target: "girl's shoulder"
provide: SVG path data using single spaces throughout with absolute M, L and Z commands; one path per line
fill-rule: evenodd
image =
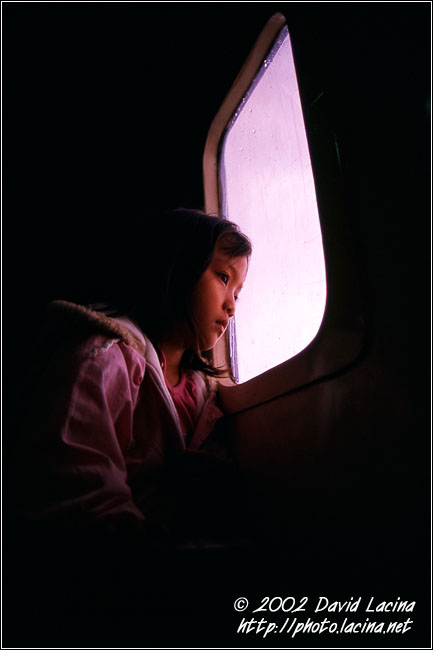
M 39 331 L 39 335 L 29 353 L 28 365 L 23 382 L 32 404 L 47 404 L 48 409 L 56 401 L 60 404 L 73 390 L 77 396 L 83 391 L 95 395 L 100 390 L 115 401 L 122 395 L 136 396 L 146 371 L 145 346 L 128 331 L 117 324 L 111 319 L 80 305 L 63 301 L 55 301 L 49 305 Z
M 107 376 L 111 374 L 117 375 L 122 371 L 135 376 L 143 376 L 146 363 L 146 340 L 135 333 L 124 324 L 99 312 L 94 311 L 84 306 L 66 301 L 58 300 L 49 304 L 42 326 L 33 364 L 36 372 L 47 371 L 51 368 L 63 368 L 63 374 L 70 376 L 76 375 L 90 365 L 96 369 L 98 368 Z

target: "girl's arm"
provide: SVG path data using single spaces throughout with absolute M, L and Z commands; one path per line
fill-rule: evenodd
M 100 347 L 88 347 L 77 368 L 74 378 L 56 390 L 56 395 L 44 395 L 55 404 L 48 417 L 39 422 L 37 415 L 27 460 L 22 468 L 23 483 L 28 489 L 20 497 L 31 518 L 101 525 L 113 529 L 126 526 L 141 526 L 145 518 L 134 503 L 128 482 L 124 453 L 132 439 L 134 409 L 145 366 L 145 360 L 128 346 L 113 340 Z

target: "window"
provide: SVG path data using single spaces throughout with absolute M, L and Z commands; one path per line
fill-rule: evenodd
M 222 141 L 219 165 L 220 210 L 223 216 L 237 223 L 253 242 L 253 252 L 247 282 L 242 292 L 229 334 L 232 370 L 237 381 L 243 382 L 287 360 L 305 349 L 316 336 L 323 318 L 326 300 L 326 276 L 321 232 L 313 176 L 289 34 L 285 24 L 234 112 Z

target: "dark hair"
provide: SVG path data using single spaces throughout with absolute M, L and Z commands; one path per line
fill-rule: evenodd
M 250 257 L 252 250 L 251 243 L 236 224 L 222 218 L 210 215 L 200 210 L 180 208 L 162 214 L 159 218 L 145 221 L 129 241 L 130 253 L 125 263 L 132 269 L 128 275 L 122 274 L 124 282 L 116 282 L 116 289 L 99 296 L 105 305 L 100 307 L 108 316 L 126 316 L 136 322 L 156 347 L 179 331 L 179 327 L 188 326 L 197 340 L 196 350 L 187 350 L 181 364 L 191 369 L 201 370 L 210 376 L 221 376 L 227 369 L 216 369 L 211 362 L 211 354 L 200 352 L 198 344 L 198 335 L 190 316 L 191 297 L 198 280 L 211 261 L 217 241 L 221 240 L 223 252 L 232 257 Z M 144 230 L 146 236 L 140 236 L 138 230 Z

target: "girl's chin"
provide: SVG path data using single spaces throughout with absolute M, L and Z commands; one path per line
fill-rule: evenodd
M 207 352 L 212 350 L 215 346 L 220 337 L 219 337 L 214 340 L 210 341 L 203 341 L 200 346 L 201 351 L 203 352 Z
M 202 352 L 208 352 L 212 351 L 215 346 L 216 343 L 215 343 L 211 345 L 204 345 L 204 346 L 200 348 Z

